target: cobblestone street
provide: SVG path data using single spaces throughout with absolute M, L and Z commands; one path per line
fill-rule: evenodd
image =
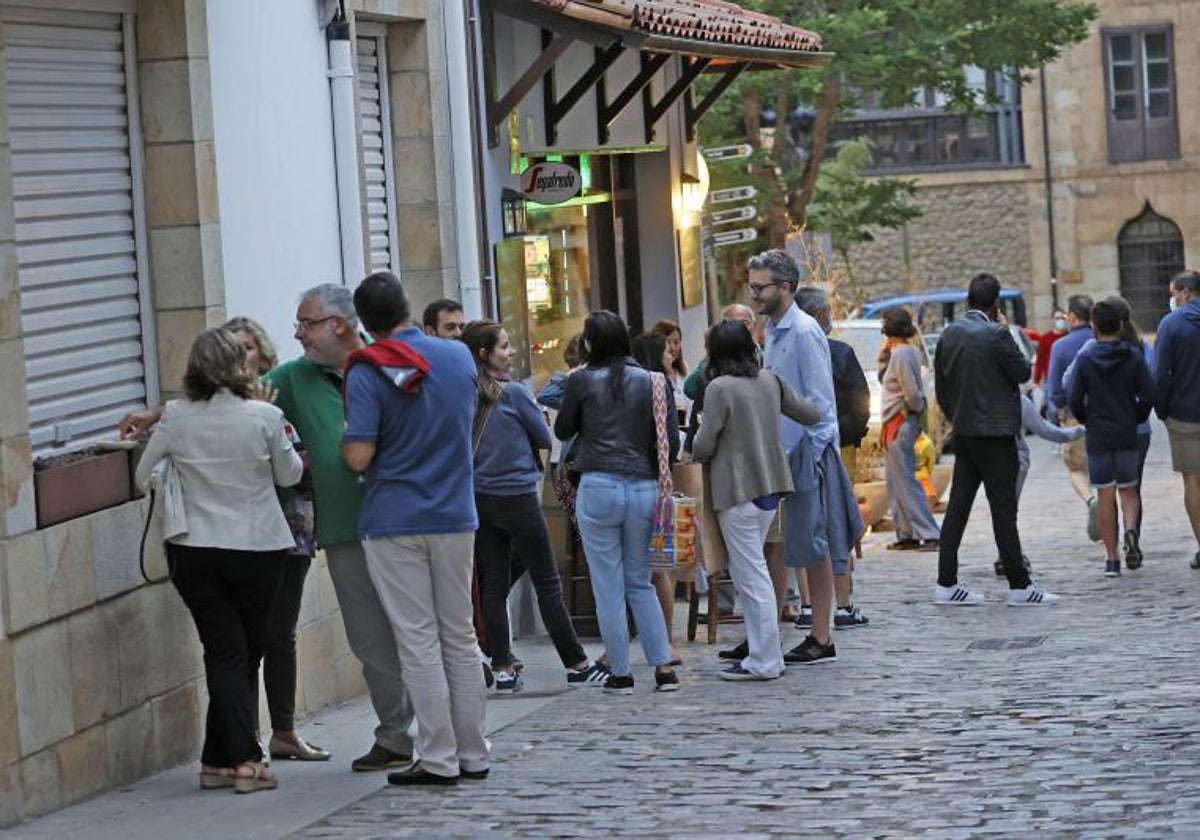
M 1113 582 L 1102 578 L 1102 550 L 1085 542 L 1083 505 L 1074 497 L 1050 447 L 1035 441 L 1033 467 L 1021 510 L 1022 535 L 1038 579 L 1064 598 L 1056 609 L 1015 610 L 1003 605 L 1004 583 L 992 575 L 991 530 L 982 493 L 964 544 L 962 580 L 990 597 L 982 608 L 937 608 L 931 602 L 937 556 L 887 553 L 882 534 L 871 538 L 856 577 L 857 601 L 872 620 L 869 628 L 835 634 L 839 659 L 819 667 L 793 666 L 784 678 L 767 684 L 719 681 L 715 648 L 685 644 L 682 692 L 657 696 L 647 666 L 634 664 L 639 687 L 634 697 L 612 697 L 591 689 L 567 693 L 493 736 L 492 779 L 447 790 L 382 790 L 306 829 L 307 837 L 423 836 L 726 835 L 804 833 L 810 836 L 1080 836 L 1200 836 L 1200 733 L 1200 691 L 1196 679 L 1199 574 L 1187 569 L 1192 546 L 1178 477 L 1170 472 L 1164 429 L 1159 426 L 1147 467 L 1145 567 Z M 722 626 L 722 648 L 740 640 L 741 628 Z M 802 632 L 787 628 L 785 647 L 798 642 Z

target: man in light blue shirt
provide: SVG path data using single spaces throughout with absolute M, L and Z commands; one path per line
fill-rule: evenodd
M 782 417 L 782 441 L 792 469 L 795 491 L 781 507 L 785 561 L 791 568 L 805 568 L 813 610 L 811 635 L 785 655 L 785 663 L 806 664 L 837 658 L 830 632 L 834 595 L 834 564 L 844 565 L 863 527 L 850 482 L 840 458 L 836 402 L 828 340 L 820 324 L 796 305 L 793 298 L 800 281 L 798 265 L 785 251 L 773 249 L 750 259 L 748 290 L 758 312 L 768 317 L 765 366 L 779 374 L 798 394 L 813 403 L 822 415 L 818 423 L 806 427 Z

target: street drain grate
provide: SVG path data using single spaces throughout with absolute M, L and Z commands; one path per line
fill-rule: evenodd
M 987 638 L 975 640 L 967 646 L 967 650 L 990 650 L 995 651 L 1028 649 L 1042 645 L 1048 636 L 1029 636 L 1027 637 L 995 638 Z

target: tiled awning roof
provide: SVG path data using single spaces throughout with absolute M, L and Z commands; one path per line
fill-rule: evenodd
M 717 58 L 748 59 L 786 66 L 810 66 L 823 62 L 829 55 L 822 53 L 822 41 L 818 34 L 785 23 L 778 18 L 750 11 L 725 0 L 531 0 L 532 4 L 580 22 L 593 24 L 643 39 L 645 48 L 685 52 Z

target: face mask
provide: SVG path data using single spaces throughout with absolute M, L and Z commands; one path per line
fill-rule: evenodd
M 1059 319 L 1054 322 L 1054 328 L 1058 331 L 1066 331 L 1068 328 L 1068 322 L 1064 319 Z
M 1176 298 L 1173 295 L 1169 300 L 1169 311 L 1174 312 L 1178 309 L 1178 303 Z

